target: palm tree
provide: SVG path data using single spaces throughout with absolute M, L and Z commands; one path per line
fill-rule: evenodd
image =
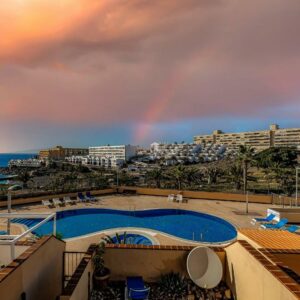
M 182 189 L 182 185 L 184 181 L 186 178 L 186 172 L 187 168 L 186 167 L 182 165 L 178 165 L 170 170 L 169 174 L 169 178 L 173 179 L 175 182 L 176 187 L 179 191 L 180 190 Z
M 255 155 L 254 148 L 244 145 L 240 145 L 238 155 L 238 161 L 240 161 L 242 165 L 243 169 L 243 176 L 244 188 L 244 192 L 245 194 L 247 190 L 248 180 L 247 181 L 248 175 L 249 167 L 254 160 L 254 153 Z
M 284 167 L 283 163 L 275 162 L 271 164 L 271 168 L 274 173 L 274 177 L 280 187 L 280 189 L 290 196 L 294 192 L 295 188 L 295 184 L 296 182 L 295 177 L 294 170 L 291 168 Z
M 185 176 L 184 180 L 188 186 L 192 187 L 196 184 L 200 182 L 201 182 L 202 177 L 202 173 L 199 170 L 194 167 L 190 168 L 185 168 Z
M 28 183 L 31 179 L 31 176 L 29 172 L 25 171 L 23 172 L 22 172 L 18 174 L 18 178 L 22 183 L 23 184 L 23 188 L 27 188 L 28 187 Z
M 210 166 L 205 168 L 205 174 L 207 177 L 207 184 L 209 185 L 218 183 L 217 182 L 217 180 L 219 176 L 223 173 L 223 170 L 220 168 L 216 166 Z
M 156 186 L 156 188 L 161 188 L 161 183 L 164 178 L 165 172 L 164 174 L 165 170 L 161 167 L 159 167 L 154 169 L 153 169 L 147 172 L 146 175 L 146 180 L 154 181 Z
M 228 171 L 228 176 L 233 184 L 234 182 L 235 188 L 236 190 L 240 190 L 242 185 L 243 172 L 243 168 L 241 164 L 238 162 L 232 165 L 231 165 Z

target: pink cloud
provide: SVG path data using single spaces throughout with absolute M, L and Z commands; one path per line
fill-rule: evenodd
M 13 0 L 0 4 L 0 33 L 2 37 L 0 44 L 0 116 L 2 120 L 51 122 L 65 124 L 96 124 L 103 125 L 118 122 L 144 123 L 145 129 L 149 124 L 164 121 L 227 115 L 256 116 L 267 110 L 271 115 L 270 106 L 277 108 L 287 103 L 294 106 L 300 94 L 298 82 L 300 71 L 300 42 L 297 31 L 300 26 L 300 2 L 291 0 L 242 1 L 196 0 L 175 1 L 171 0 L 133 0 L 129 1 L 113 0 L 100 1 L 92 0 L 37 1 L 33 0 L 23 1 Z M 138 128 L 136 134 L 140 140 L 145 133 L 142 128 Z

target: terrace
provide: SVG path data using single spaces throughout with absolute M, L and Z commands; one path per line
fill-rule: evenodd
M 150 299 L 169 299 L 158 297 L 159 293 L 163 293 L 161 285 L 164 277 L 173 272 L 184 278 L 173 291 L 170 299 L 231 299 L 288 299 L 300 299 L 299 277 L 300 273 L 300 236 L 284 231 L 260 230 L 249 223 L 254 216 L 265 216 L 267 209 L 278 207 L 270 203 L 273 199 L 249 197 L 249 213 L 246 215 L 246 203 L 232 195 L 207 193 L 200 196 L 191 192 L 183 194 L 187 202 L 183 203 L 168 202 L 166 196 L 170 191 L 153 190 L 149 191 L 139 190 L 134 194 L 123 194 L 131 189 L 120 189 L 118 194 L 109 191 L 97 196 L 97 203 L 80 203 L 63 207 L 49 208 L 40 204 L 41 199 L 13 207 L 12 213 L 51 214 L 57 211 L 66 211 L 71 209 L 96 208 L 137 211 L 157 208 L 187 210 L 215 215 L 233 224 L 238 230 L 237 241 L 229 244 L 209 246 L 220 259 L 223 271 L 221 282 L 213 291 L 197 287 L 191 280 L 187 271 L 187 257 L 192 250 L 201 243 L 191 240 L 185 240 L 159 232 L 143 229 L 139 232 L 148 234 L 156 240 L 156 244 L 147 246 L 143 245 L 106 244 L 104 257 L 105 265 L 110 271 L 108 287 L 99 289 L 92 276 L 94 270 L 92 260 L 96 246 L 105 234 L 113 234 L 114 230 L 96 233 L 60 241 L 52 237 L 37 239 L 23 239 L 18 244 L 23 250 L 16 253 L 20 256 L 0 271 L 0 294 L 9 295 L 8 286 L 17 280 L 13 275 L 22 269 L 23 276 L 34 273 L 26 267 L 36 268 L 44 280 L 40 282 L 33 280 L 16 291 L 20 295 L 24 292 L 29 297 L 43 287 L 47 290 L 49 265 L 57 266 L 57 261 L 64 261 L 62 269 L 55 266 L 55 275 L 52 271 L 52 279 L 55 283 L 49 294 L 62 300 L 71 299 L 103 299 L 124 299 L 124 285 L 126 277 L 135 275 L 142 276 L 147 286 L 151 287 Z M 21 224 L 12 223 L 12 234 L 20 234 L 26 230 Z M 6 230 L 5 215 L 0 221 L 0 230 Z M 183 285 L 186 293 L 183 298 L 176 294 Z M 50 299 L 42 290 L 37 299 Z M 49 258 L 44 254 L 49 251 L 52 253 Z M 19 299 L 11 297 L 6 299 Z

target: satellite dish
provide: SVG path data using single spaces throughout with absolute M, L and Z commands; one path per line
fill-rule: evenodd
M 223 268 L 222 263 L 220 259 L 216 253 L 209 248 L 200 246 L 193 249 L 189 254 L 187 260 L 187 270 L 190 277 L 193 282 L 198 286 L 202 288 L 209 289 L 216 287 L 220 282 L 222 278 L 223 274 Z

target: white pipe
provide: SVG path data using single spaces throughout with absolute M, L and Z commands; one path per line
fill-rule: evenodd
M 37 219 L 47 217 L 51 215 L 53 215 L 53 213 L 38 213 L 40 214 L 32 213 L 0 213 L 0 218 L 7 218 L 11 219 L 16 218 L 28 218 Z

